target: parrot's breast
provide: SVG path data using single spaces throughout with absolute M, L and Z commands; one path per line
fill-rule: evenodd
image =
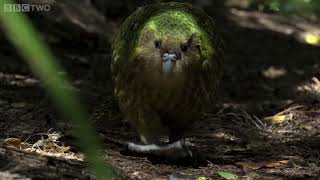
M 171 133 L 183 131 L 192 125 L 192 122 L 199 120 L 202 113 L 210 108 L 212 98 L 215 94 L 222 75 L 223 49 L 222 42 L 218 35 L 214 21 L 206 13 L 199 9 L 188 4 L 171 2 L 173 3 L 162 3 L 149 5 L 139 9 L 127 18 L 120 28 L 113 41 L 112 48 L 113 52 L 112 57 L 112 75 L 115 95 L 118 100 L 121 111 L 125 114 L 128 120 L 136 127 L 137 131 L 145 137 L 149 136 L 153 136 L 162 125 L 166 126 Z M 188 47 L 186 51 L 183 48 L 187 43 Z
M 171 79 L 162 77 L 158 79 L 149 79 L 153 77 L 141 72 L 137 75 L 133 75 L 125 77 L 119 78 L 115 88 L 119 90 L 116 93 L 120 101 L 119 102 L 121 109 L 126 112 L 127 111 L 139 109 L 143 111 L 146 109 L 151 109 L 157 113 L 161 118 L 162 124 L 172 129 L 184 128 L 191 125 L 193 121 L 199 119 L 201 113 L 205 107 L 205 93 L 201 87 L 198 80 L 186 77 L 173 78 Z M 130 112 L 125 113 L 130 115 Z

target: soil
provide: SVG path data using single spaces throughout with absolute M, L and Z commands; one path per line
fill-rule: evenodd
M 153 162 L 144 157 L 125 156 L 120 153 L 121 147 L 119 143 L 129 141 L 137 141 L 137 136 L 134 130 L 123 117 L 112 95 L 109 74 L 104 75 L 108 70 L 110 59 L 109 49 L 96 52 L 91 49 L 83 51 L 87 48 L 61 43 L 51 43 L 52 48 L 64 66 L 73 83 L 96 124 L 99 134 L 102 139 L 108 161 L 112 164 L 123 179 L 195 179 L 203 176 L 209 179 L 222 179 L 218 173 L 223 171 L 235 174 L 241 179 L 320 179 L 320 96 L 307 88 L 317 83 L 316 78 L 320 79 L 320 47 L 304 43 L 302 35 L 311 30 L 320 31 L 320 25 L 295 17 L 289 17 L 277 14 L 268 14 L 236 8 L 228 8 L 224 18 L 218 21 L 226 45 L 225 55 L 224 76 L 216 104 L 193 128 L 185 137 L 188 143 L 197 148 L 201 155 L 205 157 L 206 164 L 196 168 L 186 165 Z M 7 42 L 2 41 L 0 48 L 0 128 L 0 179 L 10 178 L 55 179 L 92 179 L 84 162 L 61 157 L 44 156 L 9 146 L 4 143 L 4 139 L 15 137 L 23 141 L 36 142 L 35 134 L 48 132 L 50 128 L 64 135 L 59 141 L 72 147 L 72 152 L 79 153 L 77 146 L 73 142 L 74 138 L 71 134 L 71 125 L 57 114 L 37 77 L 33 75 L 28 67 Z M 112 18 L 109 23 L 116 29 L 122 19 Z M 101 70 L 102 58 L 104 63 Z

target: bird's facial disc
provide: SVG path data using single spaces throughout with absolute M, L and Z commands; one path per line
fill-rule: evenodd
M 162 69 L 165 74 L 169 74 L 172 73 L 177 59 L 177 55 L 175 53 L 171 53 L 165 52 L 167 53 L 163 53 L 162 58 Z

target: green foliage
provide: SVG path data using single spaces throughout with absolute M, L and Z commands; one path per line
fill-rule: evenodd
M 251 7 L 261 10 L 266 11 L 279 11 L 286 14 L 295 14 L 303 16 L 315 20 L 319 18 L 320 14 L 320 1 L 318 0 L 249 0 L 251 5 Z
M 219 171 L 218 173 L 217 171 L 218 175 L 227 180 L 236 180 L 238 176 L 232 173 L 223 171 Z
M 78 138 L 78 142 L 89 163 L 89 167 L 94 171 L 98 179 L 109 179 L 113 175 L 111 167 L 106 167 L 104 160 L 102 157 L 102 153 L 99 153 L 100 148 L 95 131 L 90 125 L 89 127 L 88 117 L 75 94 L 69 91 L 67 87 L 71 87 L 69 81 L 57 74 L 63 70 L 56 62 L 54 57 L 50 51 L 41 39 L 39 35 L 35 30 L 25 15 L 19 12 L 4 12 L 1 8 L 0 12 L 0 21 L 8 38 L 18 51 L 19 53 L 31 67 L 34 72 L 37 73 L 46 86 L 45 86 L 53 101 L 59 109 L 70 122 L 75 125 L 74 133 Z M 9 0 L 1 0 L 0 7 L 3 8 L 5 4 L 11 4 L 15 2 Z
M 198 179 L 196 180 L 206 180 L 206 177 L 202 176 L 200 176 L 196 178 Z

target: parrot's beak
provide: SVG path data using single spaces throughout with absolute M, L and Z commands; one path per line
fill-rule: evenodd
M 177 55 L 174 53 L 164 53 L 162 56 L 162 69 L 165 74 L 171 74 L 173 71 L 173 69 L 175 65 L 177 59 Z

